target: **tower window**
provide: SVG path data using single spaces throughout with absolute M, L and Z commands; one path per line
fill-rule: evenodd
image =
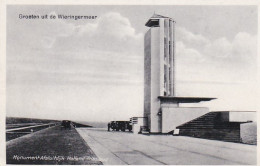
M 157 19 L 150 19 L 146 24 L 146 26 L 151 27 L 159 27 L 159 20 Z

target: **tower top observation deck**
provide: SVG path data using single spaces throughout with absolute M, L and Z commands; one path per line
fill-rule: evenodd
M 157 14 L 154 13 L 152 17 L 146 22 L 145 26 L 150 27 L 159 27 L 159 20 L 158 19 L 162 18 L 169 19 L 174 22 L 175 22 L 172 18 L 164 16 Z

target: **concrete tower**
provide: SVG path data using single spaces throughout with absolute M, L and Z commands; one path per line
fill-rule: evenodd
M 150 27 L 150 28 L 145 35 L 144 42 L 144 111 L 144 115 L 147 119 L 144 125 L 148 127 L 151 133 L 164 133 L 174 129 L 177 124 L 181 123 L 186 120 L 189 120 L 199 115 L 204 113 L 209 109 L 205 108 L 201 108 L 197 109 L 194 114 L 194 107 L 192 110 L 193 112 L 191 117 L 187 116 L 181 119 L 176 121 L 174 117 L 175 117 L 180 113 L 184 115 L 187 111 L 189 112 L 192 108 L 180 108 L 178 103 L 191 103 L 203 101 L 208 101 L 214 98 L 202 98 L 180 97 L 176 97 L 175 78 L 175 21 L 171 18 L 163 16 L 155 14 L 146 22 L 145 26 Z
M 145 55 L 144 66 L 145 76 L 144 80 L 145 84 L 144 93 L 145 94 L 144 99 L 144 116 L 148 118 L 148 123 L 150 127 L 151 132 L 160 131 L 162 126 L 160 125 L 161 117 L 157 115 L 161 104 L 157 101 L 159 96 L 174 96 L 175 91 L 174 87 L 174 59 L 175 51 L 174 28 L 174 20 L 168 17 L 163 16 L 155 14 L 146 22 L 145 26 L 150 27 L 144 38 L 145 50 Z M 157 119 L 156 121 L 150 119 Z

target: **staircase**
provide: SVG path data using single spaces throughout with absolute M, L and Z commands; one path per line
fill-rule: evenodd
M 179 135 L 189 136 L 201 138 L 211 139 L 227 141 L 232 142 L 240 142 L 240 123 L 234 122 L 230 122 L 221 120 L 221 114 L 224 112 L 210 112 L 208 113 L 188 122 L 184 123 L 176 128 L 179 129 Z

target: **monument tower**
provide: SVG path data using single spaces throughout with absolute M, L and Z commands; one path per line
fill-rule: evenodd
M 179 107 L 179 103 L 195 103 L 203 101 L 209 101 L 215 98 L 189 97 L 176 97 L 175 78 L 175 21 L 171 18 L 156 14 L 155 14 L 146 22 L 145 26 L 150 28 L 146 33 L 144 39 L 144 109 L 144 116 L 147 120 L 143 124 L 148 127 L 151 133 L 165 133 L 169 132 L 173 130 L 179 125 L 197 117 L 209 111 L 208 108 L 202 107 Z

